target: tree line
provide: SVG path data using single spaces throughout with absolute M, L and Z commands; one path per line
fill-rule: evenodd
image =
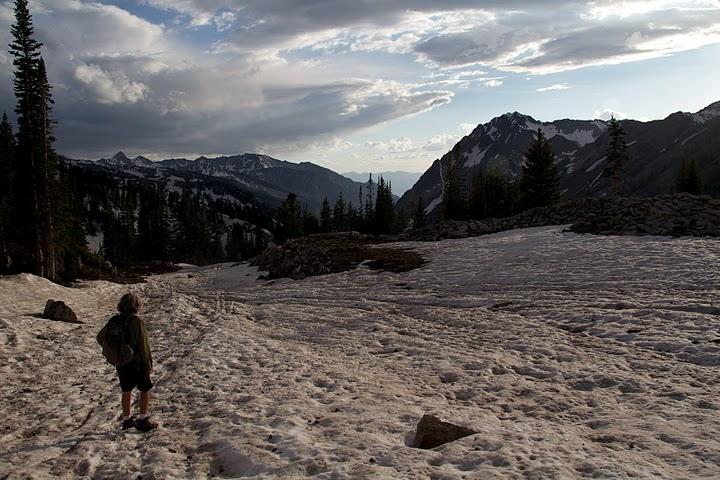
M 281 205 L 278 216 L 279 226 L 276 233 L 276 239 L 281 242 L 297 237 L 321 233 L 352 231 L 374 235 L 385 235 L 401 231 L 407 223 L 404 216 L 395 209 L 391 183 L 379 176 L 376 183 L 371 173 L 368 182 L 359 188 L 357 203 L 344 198 L 341 192 L 331 205 L 326 195 L 323 201 L 319 218 L 301 204 L 296 194 L 290 192 Z

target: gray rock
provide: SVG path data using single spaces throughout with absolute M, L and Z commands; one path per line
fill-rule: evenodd
M 46 304 L 43 314 L 43 318 L 51 320 L 69 323 L 81 323 L 73 310 L 62 301 L 56 301 L 49 299 Z
M 471 429 L 446 422 L 441 421 L 437 417 L 430 415 L 424 415 L 417 425 L 416 434 L 413 442 L 411 446 L 414 448 L 425 449 L 431 449 L 450 442 L 478 433 Z

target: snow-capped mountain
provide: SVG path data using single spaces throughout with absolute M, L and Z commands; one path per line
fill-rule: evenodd
M 494 118 L 488 123 L 479 125 L 456 145 L 460 152 L 463 175 L 468 181 L 479 171 L 496 170 L 514 179 L 520 175 L 526 150 L 537 130 L 542 130 L 553 146 L 565 194 L 574 197 L 607 194 L 610 179 L 603 175 L 607 165 L 606 153 L 609 137 L 607 132 L 608 122 L 601 120 L 574 120 L 566 119 L 549 122 L 542 122 L 516 111 Z M 681 112 L 673 114 L 662 120 L 643 122 L 625 119 L 621 123 L 626 132 L 628 160 L 624 168 L 624 186 L 626 194 L 643 195 L 670 192 L 673 187 L 673 179 L 683 160 L 694 159 L 699 163 L 707 191 L 712 193 L 720 190 L 720 101 L 693 114 Z M 397 203 L 400 208 L 410 211 L 421 197 L 429 212 L 442 202 L 442 166 L 451 158 L 449 152 L 440 159 L 436 160 L 417 182 Z
M 156 166 L 152 161 L 142 156 L 138 156 L 134 158 L 128 158 L 123 152 L 119 152 L 112 157 L 105 159 L 101 159 L 97 161 L 98 164 L 109 167 L 132 168 L 155 168 Z
M 240 155 L 211 158 L 202 156 L 194 160 L 179 158 L 153 162 L 144 157 L 129 158 L 121 151 L 111 158 L 98 160 L 96 165 L 130 174 L 155 178 L 167 178 L 177 183 L 178 179 L 186 181 L 191 177 L 196 181 L 202 180 L 206 184 L 214 180 L 229 182 L 255 195 L 260 200 L 271 205 L 278 205 L 291 192 L 297 194 L 303 204 L 312 211 L 318 212 L 326 195 L 332 203 L 341 195 L 347 200 L 357 204 L 362 183 L 353 181 L 328 169 L 309 162 L 295 163 L 279 160 L 263 154 L 248 153 Z

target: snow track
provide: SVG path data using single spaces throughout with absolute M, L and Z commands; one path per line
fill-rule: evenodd
M 146 313 L 156 365 L 153 410 L 163 427 L 151 435 L 118 432 L 119 393 L 112 368 L 104 365 L 93 339 L 124 287 L 94 282 L 80 289 L 65 289 L 31 276 L 0 279 L 4 307 L 0 305 L 0 406 L 5 414 L 0 421 L 0 478 L 243 478 L 580 478 L 720 478 L 720 386 L 720 309 L 718 303 L 720 244 L 717 240 L 580 236 L 553 227 L 515 231 L 472 239 L 398 245 L 418 250 L 431 262 L 421 269 L 399 275 L 364 269 L 300 281 L 256 282 L 256 272 L 247 266 L 220 265 L 157 277 L 135 289 L 148 301 Z M 425 412 L 481 432 L 431 451 L 408 448 L 415 425 Z M 32 317 L 50 297 L 67 301 L 88 324 L 80 326 L 52 323 Z

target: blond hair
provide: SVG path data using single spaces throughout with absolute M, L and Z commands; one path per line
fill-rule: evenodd
M 118 312 L 126 314 L 136 314 L 140 309 L 141 305 L 141 301 L 138 295 L 134 293 L 128 293 L 123 295 L 118 304 L 117 308 Z

